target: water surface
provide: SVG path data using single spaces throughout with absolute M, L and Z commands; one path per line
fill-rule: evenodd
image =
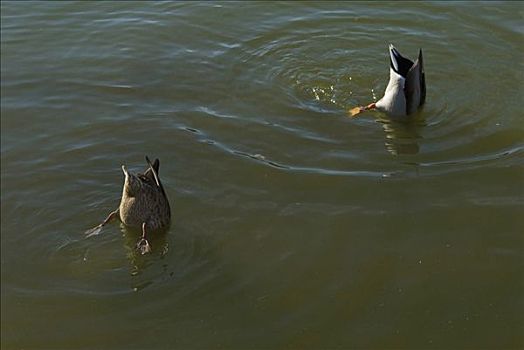
M 505 3 L 261 2 L 186 3 L 146 2 L 1 2 L 1 183 L 2 349 L 61 348 L 223 348 L 227 349 L 270 348 L 524 348 L 524 219 L 524 130 L 521 103 L 524 96 L 523 23 L 524 6 L 518 2 Z M 160 174 L 171 201 L 173 223 L 167 234 L 152 239 L 153 254 L 140 257 L 133 248 L 139 235 L 112 223 L 98 235 L 86 239 L 82 232 L 98 223 L 118 205 L 123 178 L 120 165 L 142 171 L 145 155 L 161 158 Z M 414 58 L 423 47 L 428 88 L 426 106 L 408 123 L 392 122 L 374 111 L 350 120 L 345 110 L 380 98 L 388 79 L 387 45 L 392 41 L 404 55 Z

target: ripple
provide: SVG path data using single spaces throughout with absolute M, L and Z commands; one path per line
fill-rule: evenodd
M 470 287 L 449 292 L 461 294 L 489 278 L 498 278 L 497 269 L 508 271 L 498 285 L 512 285 L 519 235 L 524 134 L 519 102 L 522 98 L 521 21 L 514 5 L 422 3 L 409 7 L 396 3 L 283 3 L 276 7 L 262 2 L 241 6 L 237 3 L 104 3 L 96 8 L 87 3 L 36 3 L 30 8 L 2 1 L 2 285 L 11 314 L 46 313 L 51 306 L 61 321 L 39 329 L 63 329 L 63 321 L 101 315 L 118 326 L 85 334 L 91 323 L 34 342 L 55 347 L 106 337 L 125 347 L 129 338 L 129 320 L 163 319 L 176 330 L 177 341 L 198 339 L 203 330 L 218 331 L 208 341 L 190 345 L 206 348 L 220 339 L 241 339 L 245 343 L 221 343 L 223 347 L 239 347 L 263 336 L 258 330 L 294 328 L 272 343 L 258 344 L 269 348 L 307 339 L 311 347 L 351 346 L 355 343 L 319 343 L 318 339 L 355 339 L 365 341 L 377 336 L 376 329 L 357 326 L 376 321 L 366 309 L 399 304 L 407 313 L 416 310 L 401 299 L 407 295 L 425 295 L 428 270 L 438 278 L 431 288 L 452 277 Z M 82 234 L 117 206 L 122 189 L 121 163 L 140 168 L 145 154 L 162 159 L 161 177 L 173 201 L 173 227 L 152 242 L 154 253 L 142 258 L 133 249 L 139 233 L 111 225 L 88 239 Z M 346 117 L 346 109 L 380 99 L 388 79 L 387 44 L 391 41 L 410 58 L 424 48 L 428 89 L 427 104 L 407 123 L 396 122 L 371 111 L 354 120 Z M 311 333 L 313 324 L 301 320 L 330 318 L 339 307 L 358 312 L 342 315 L 327 338 Z M 12 340 L 34 325 L 18 319 L 7 333 L 9 347 L 32 347 Z M 491 300 L 514 300 L 496 288 L 465 307 L 473 309 Z M 439 295 L 431 308 L 452 314 L 457 308 Z M 165 327 L 146 327 L 152 331 L 145 341 L 163 341 Z M 135 347 L 155 346 L 134 337 Z M 376 338 L 384 340 L 396 330 L 385 330 Z M 246 318 L 245 310 L 256 310 L 258 317 Z M 517 316 L 503 320 L 508 324 L 519 324 Z M 361 269 L 371 263 L 372 277 Z M 404 322 L 402 330 L 412 330 L 414 325 Z M 399 314 L 394 306 L 386 314 Z M 502 307 L 498 315 L 511 315 Z

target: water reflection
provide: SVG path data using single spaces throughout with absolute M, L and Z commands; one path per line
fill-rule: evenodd
M 418 142 L 418 140 L 422 138 L 418 132 L 419 128 L 423 123 L 421 120 L 415 119 L 405 122 L 394 121 L 388 118 L 382 117 L 377 120 L 382 124 L 385 134 L 385 147 L 388 152 L 394 155 L 399 155 L 404 154 L 411 155 L 418 154 L 420 148 Z
M 140 229 L 129 228 L 121 224 L 121 230 L 124 237 L 124 247 L 126 250 L 126 255 L 130 262 L 132 267 L 131 274 L 136 275 L 140 274 L 149 264 L 151 260 L 151 256 L 156 257 L 163 257 L 169 250 L 169 246 L 167 236 L 168 229 L 153 231 L 148 234 L 148 240 L 152 248 L 151 252 L 145 255 L 141 254 L 136 245 L 139 240 L 140 240 L 142 233 Z

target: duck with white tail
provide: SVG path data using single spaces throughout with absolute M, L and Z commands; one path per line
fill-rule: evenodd
M 349 116 L 355 117 L 363 111 L 375 109 L 384 112 L 393 119 L 400 120 L 404 120 L 416 111 L 424 104 L 426 96 L 426 87 L 422 51 L 420 48 L 417 60 L 414 62 L 400 54 L 398 50 L 391 44 L 389 45 L 390 67 L 390 78 L 383 97 L 379 101 L 363 106 L 356 107 L 348 111 Z

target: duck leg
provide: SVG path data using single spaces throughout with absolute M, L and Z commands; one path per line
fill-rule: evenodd
M 362 112 L 367 111 L 365 110 L 375 109 L 376 107 L 375 103 L 371 103 L 366 106 L 361 106 L 355 107 L 348 111 L 349 116 L 351 117 L 355 117 Z
M 151 246 L 147 240 L 146 235 L 146 223 L 145 221 L 142 225 L 142 237 L 138 243 L 137 244 L 137 248 L 140 252 L 143 255 L 152 251 Z
M 89 230 L 85 231 L 86 237 L 88 237 L 99 234 L 101 230 L 102 227 L 116 218 L 119 218 L 119 209 L 116 209 L 116 210 L 110 213 L 104 221 L 100 224 Z

